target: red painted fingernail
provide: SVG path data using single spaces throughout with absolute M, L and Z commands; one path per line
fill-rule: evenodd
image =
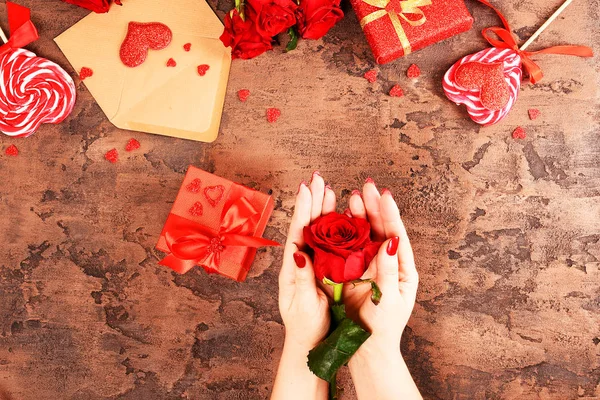
M 368 183 L 375 184 L 374 180 L 370 177 L 368 177 L 365 181 L 365 183 Z
M 398 249 L 399 243 L 399 237 L 395 237 L 391 239 L 388 245 L 386 250 L 388 255 L 392 256 L 396 255 Z
M 347 208 L 344 210 L 344 214 L 349 217 L 352 218 L 353 216 L 351 210 L 348 208 Z
M 325 187 L 326 190 L 332 190 L 332 186 L 331 188 L 330 184 L 327 184 Z
M 362 197 L 362 195 L 360 191 L 358 190 L 353 190 L 352 193 L 352 195 L 357 195 Z
M 298 253 L 294 253 L 293 257 L 296 264 L 298 268 L 304 268 L 306 265 L 306 260 L 304 256 L 300 253 L 296 252 Z
M 387 194 L 391 195 L 391 191 L 389 189 L 385 188 L 384 188 L 381 193 L 383 194 Z
M 302 181 L 299 186 L 298 189 L 297 194 L 299 194 L 302 187 L 303 186 L 307 186 L 307 183 L 304 181 Z

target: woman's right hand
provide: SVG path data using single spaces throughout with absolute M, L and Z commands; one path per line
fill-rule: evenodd
M 382 295 L 379 305 L 375 305 L 371 299 L 371 286 L 365 284 L 354 287 L 349 285 L 345 288 L 344 300 L 348 314 L 360 322 L 371 332 L 371 336 L 358 350 L 349 363 L 350 369 L 359 399 L 422 399 L 400 353 L 400 339 L 414 307 L 419 279 L 410 242 L 397 206 L 390 192 L 385 190 L 380 194 L 372 182 L 368 181 L 364 186 L 362 198 L 359 193 L 354 193 L 350 200 L 350 210 L 353 216 L 367 218 L 371 224 L 375 240 L 385 240 L 378 253 L 362 279 L 373 279 L 381 289 Z

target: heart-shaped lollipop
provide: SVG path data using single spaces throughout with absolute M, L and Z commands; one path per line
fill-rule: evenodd
M 160 50 L 165 48 L 171 43 L 172 37 L 172 32 L 168 26 L 157 22 L 147 23 L 129 22 L 127 34 L 121 46 L 120 53 L 120 58 L 124 65 L 133 68 L 139 66 L 146 60 L 149 50 Z
M 521 63 L 521 57 L 515 52 L 509 49 L 490 48 L 465 57 L 451 67 L 444 77 L 443 86 L 446 96 L 452 101 L 459 105 L 464 103 L 471 118 L 480 125 L 492 125 L 506 117 L 515 103 L 520 88 L 522 76 Z
M 517 100 L 523 74 L 522 67 L 528 72 L 531 82 L 535 83 L 544 77 L 541 68 L 529 58 L 539 53 L 571 55 L 586 57 L 592 57 L 593 53 L 590 48 L 582 46 L 557 46 L 534 52 L 524 51 L 573 0 L 568 0 L 553 14 L 523 46 L 519 48 L 507 20 L 499 10 L 493 6 L 486 0 L 478 0 L 494 10 L 502 20 L 504 28 L 496 27 L 483 29 L 483 35 L 493 47 L 465 57 L 460 60 L 451 67 L 444 76 L 443 85 L 444 92 L 449 99 L 459 105 L 464 103 L 472 120 L 479 124 L 487 126 L 497 123 L 507 116 Z M 490 33 L 495 34 L 498 38 L 493 37 Z

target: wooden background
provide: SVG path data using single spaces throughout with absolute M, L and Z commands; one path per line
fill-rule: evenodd
M 318 169 L 332 185 L 344 207 L 350 193 L 369 176 L 395 194 L 413 240 L 422 281 L 414 314 L 404 336 L 402 350 L 426 399 L 600 399 L 600 95 L 600 64 L 597 59 L 554 56 L 537 57 L 547 77 L 536 85 L 525 84 L 516 107 L 503 123 L 483 130 L 468 119 L 465 111 L 446 100 L 440 87 L 443 74 L 456 59 L 485 47 L 479 31 L 498 22 L 490 10 L 470 0 L 466 1 L 476 20 L 474 30 L 384 66 L 376 67 L 353 11 L 344 3 L 347 17 L 322 40 L 301 42 L 297 51 L 282 55 L 282 46 L 252 61 L 234 61 L 219 139 L 210 145 L 115 129 L 77 79 L 79 99 L 72 115 L 61 125 L 44 127 L 28 140 L 0 136 L 0 384 L 6 399 L 24 400 L 169 399 L 265 399 L 269 394 L 282 345 L 283 329 L 277 307 L 277 279 L 282 250 L 261 250 L 246 283 L 240 284 L 196 270 L 182 277 L 158 265 L 161 255 L 153 248 L 189 163 L 273 195 L 277 206 L 265 236 L 284 242 L 298 183 Z M 600 48 L 599 0 L 576 0 L 532 48 L 570 42 Z M 42 37 L 29 48 L 75 73 L 52 40 L 88 12 L 57 0 L 18 1 L 30 7 Z M 561 4 L 560 0 L 506 0 L 499 3 L 523 41 Z M 116 166 L 102 159 L 106 150 L 122 147 L 131 136 L 143 144 L 138 152 L 124 153 Z M 264 114 L 267 107 L 280 107 L 283 117 L 275 124 L 267 124 Z M 418 81 L 406 79 L 405 70 L 416 62 L 424 73 Z M 361 76 L 374 66 L 381 74 L 378 83 L 370 84 Z M 515 141 L 509 135 L 518 124 L 527 129 L 527 140 Z M 232 5 L 229 0 L 211 4 L 221 19 Z M 6 157 L 2 151 L 14 142 L 22 152 L 17 158 Z M 346 400 L 355 397 L 347 373 L 342 373 Z M 399 99 L 385 95 L 398 82 L 407 95 Z M 249 88 L 253 94 L 246 104 L 236 99 L 240 88 Z M 526 115 L 528 107 L 540 108 L 543 117 L 531 122 Z M 6 31 L 5 6 L 0 4 L 1 25 Z

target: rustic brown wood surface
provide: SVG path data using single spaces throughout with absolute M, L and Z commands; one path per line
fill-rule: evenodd
M 443 74 L 456 59 L 486 46 L 478 31 L 499 22 L 488 8 L 467 1 L 477 23 L 471 31 L 384 66 L 376 66 L 353 11 L 344 3 L 346 18 L 321 41 L 301 41 L 297 51 L 282 55 L 282 47 L 251 61 L 234 61 L 220 135 L 216 143 L 206 144 L 120 130 L 111 125 L 85 87 L 76 79 L 79 97 L 73 114 L 61 125 L 44 127 L 28 140 L 0 136 L 0 385 L 2 399 L 27 400 L 66 399 L 264 399 L 269 395 L 285 332 L 277 309 L 277 279 L 282 253 L 278 248 L 260 251 L 247 282 L 238 283 L 196 270 L 182 277 L 157 264 L 162 255 L 153 249 L 189 163 L 273 195 L 277 206 L 265 236 L 284 242 L 298 183 L 317 169 L 331 182 L 343 209 L 351 192 L 369 176 L 394 192 L 413 241 L 422 280 L 416 307 L 401 348 L 426 399 L 600 399 L 600 96 L 600 61 L 548 55 L 538 57 L 546 76 L 538 85 L 525 84 L 516 107 L 502 124 L 483 129 L 470 122 L 465 111 L 446 100 L 440 86 Z M 599 0 L 577 0 L 539 39 L 533 48 L 564 43 L 586 44 L 600 52 Z M 88 12 L 57 0 L 18 1 L 30 7 L 42 37 L 29 48 L 75 73 L 52 40 Z M 562 0 L 499 1 L 521 41 L 527 39 Z M 113 147 L 122 148 L 131 136 L 142 142 L 141 150 L 122 154 L 117 165 L 104 161 L 103 154 Z M 266 123 L 265 109 L 278 106 L 283 115 L 275 125 Z M 422 68 L 422 78 L 410 81 L 404 73 L 412 62 Z M 379 72 L 379 82 L 370 85 L 361 75 L 374 66 Z M 343 372 L 344 400 L 355 397 L 347 372 Z M 509 134 L 519 124 L 527 130 L 526 140 L 514 141 Z M 211 4 L 221 18 L 234 2 L 227 0 Z M 404 88 L 405 98 L 391 98 L 386 94 L 396 82 Z M 19 157 L 6 157 L 3 150 L 13 142 L 21 149 Z M 251 98 L 244 104 L 235 97 L 239 88 L 251 89 Z M 539 108 L 543 116 L 530 122 L 527 109 Z M 8 30 L 2 3 L 2 28 Z

